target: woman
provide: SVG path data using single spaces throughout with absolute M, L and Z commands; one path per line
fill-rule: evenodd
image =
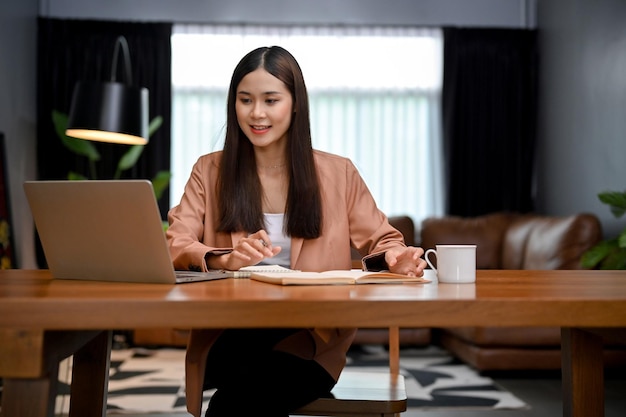
M 248 53 L 235 68 L 228 93 L 226 137 L 223 150 L 200 157 L 193 169 L 180 204 L 170 210 L 167 236 L 175 268 L 197 270 L 219 269 L 236 270 L 242 267 L 262 263 L 277 264 L 305 271 L 351 269 L 351 245 L 364 255 L 363 266 L 371 271 L 385 269 L 413 276 L 422 276 L 425 265 L 422 248 L 404 246 L 402 234 L 388 224 L 386 216 L 380 211 L 355 167 L 347 158 L 312 150 L 307 92 L 301 70 L 293 56 L 282 47 L 259 48 Z M 213 332 L 206 340 L 207 354 L 204 376 L 204 388 L 217 387 L 205 416 L 261 415 L 283 416 L 328 392 L 334 385 L 345 364 L 345 356 L 357 329 L 231 329 Z M 188 366 L 187 390 L 189 411 L 196 416 L 200 414 L 196 389 L 190 382 L 198 371 Z

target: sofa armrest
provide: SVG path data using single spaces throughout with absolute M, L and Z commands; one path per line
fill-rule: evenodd
M 415 224 L 410 216 L 393 216 L 388 218 L 389 224 L 401 232 L 404 238 L 406 246 L 412 246 L 416 244 L 415 237 Z

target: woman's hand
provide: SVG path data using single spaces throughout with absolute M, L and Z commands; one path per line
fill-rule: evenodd
M 423 256 L 424 252 L 422 248 L 409 246 L 410 247 L 398 247 L 387 250 L 385 254 L 385 260 L 389 268 L 390 272 L 411 276 L 419 277 L 423 275 L 423 272 L 426 267 L 426 262 L 421 257 Z
M 239 240 L 231 253 L 219 257 L 222 262 L 221 269 L 232 270 L 237 270 L 242 267 L 254 265 L 266 258 L 273 257 L 281 251 L 281 247 L 277 246 L 273 247 L 268 235 L 264 229 L 259 231 Z

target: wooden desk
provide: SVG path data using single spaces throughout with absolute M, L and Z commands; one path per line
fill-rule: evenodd
M 55 387 L 56 375 L 55 367 L 61 357 L 75 351 L 75 383 L 72 388 L 70 415 L 84 417 L 104 415 L 111 335 L 106 330 L 162 327 L 197 328 L 246 327 L 410 327 L 499 326 L 560 326 L 563 330 L 563 364 L 564 416 L 585 417 L 602 416 L 604 412 L 604 396 L 602 354 L 602 337 L 619 335 L 626 326 L 626 271 L 478 271 L 477 284 L 439 284 L 282 287 L 242 279 L 178 285 L 136 284 L 51 280 L 48 271 L 0 270 L 0 375 L 5 379 L 2 417 L 24 417 L 49 415 Z

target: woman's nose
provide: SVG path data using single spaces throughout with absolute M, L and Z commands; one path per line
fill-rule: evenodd
M 261 103 L 256 103 L 252 106 L 251 113 L 252 117 L 257 118 L 263 118 L 265 115 L 265 111 Z

